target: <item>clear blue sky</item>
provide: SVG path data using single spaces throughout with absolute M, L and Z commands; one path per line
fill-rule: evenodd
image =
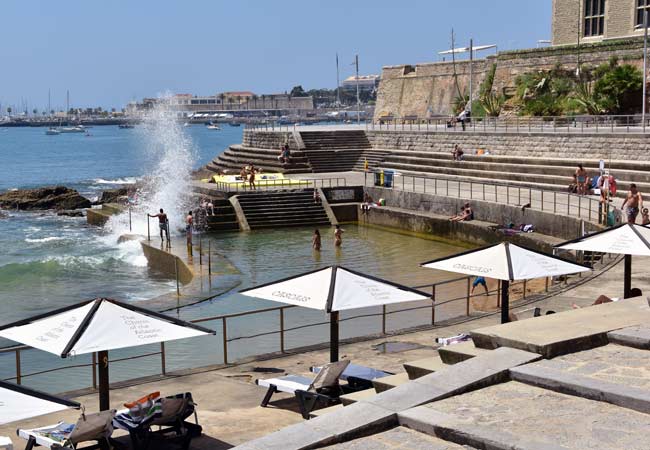
M 336 87 L 335 54 L 339 52 L 342 78 L 352 75 L 354 54 L 359 53 L 361 73 L 379 73 L 384 65 L 424 62 L 438 59 L 436 52 L 449 48 L 451 27 L 455 29 L 458 45 L 466 45 L 471 35 L 477 44 L 496 44 L 502 49 L 534 47 L 537 39 L 550 39 L 551 0 L 400 0 L 396 1 L 338 0 L 121 0 L 99 1 L 77 0 L 3 0 L 0 11 L 0 100 L 2 108 L 27 102 L 30 109 L 47 107 L 47 89 L 52 89 L 52 106 L 65 106 L 65 91 L 71 89 L 71 106 L 121 107 L 130 100 L 167 91 L 205 95 L 234 90 L 251 90 L 259 94 L 285 91 L 298 84 L 305 88 Z

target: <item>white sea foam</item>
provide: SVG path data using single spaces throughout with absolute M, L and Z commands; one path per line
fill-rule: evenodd
M 49 236 L 51 237 L 37 238 L 27 238 L 26 237 L 25 242 L 30 243 L 43 243 L 47 242 L 63 240 L 65 238 L 54 236 Z
M 123 177 L 125 178 L 109 179 L 107 180 L 102 178 L 98 178 L 92 181 L 96 184 L 109 185 L 114 185 L 133 184 L 137 182 L 139 180 L 135 177 Z

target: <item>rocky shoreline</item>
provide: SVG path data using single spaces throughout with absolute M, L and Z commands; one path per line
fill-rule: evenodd
M 21 189 L 9 191 L 0 194 L 0 209 L 28 211 L 47 210 L 56 210 L 61 215 L 79 216 L 83 214 L 81 210 L 90 208 L 94 205 L 100 205 L 106 203 L 119 203 L 126 202 L 129 191 L 133 186 L 127 186 L 114 189 L 108 189 L 103 191 L 100 199 L 96 202 L 92 202 L 88 199 L 80 194 L 77 190 L 62 186 L 49 186 L 45 187 L 30 189 Z

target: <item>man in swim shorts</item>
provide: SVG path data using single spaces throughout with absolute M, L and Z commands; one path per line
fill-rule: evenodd
M 627 216 L 627 224 L 634 224 L 638 215 L 639 210 L 643 208 L 643 199 L 642 195 L 638 190 L 636 184 L 632 183 L 630 186 L 630 190 L 627 195 L 621 207 L 621 209 L 625 211 Z
M 488 287 L 484 277 L 476 277 L 472 284 L 471 294 L 473 294 L 475 289 L 478 285 L 482 285 L 484 288 L 487 296 L 489 293 Z
M 163 241 L 163 232 L 165 233 L 168 243 L 169 241 L 169 233 L 168 218 L 161 207 L 158 214 L 148 214 L 149 217 L 156 217 L 159 219 L 159 223 L 161 242 Z

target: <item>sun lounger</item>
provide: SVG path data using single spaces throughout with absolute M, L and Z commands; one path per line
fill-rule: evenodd
M 391 373 L 368 367 L 350 363 L 345 369 L 340 376 L 339 379 L 347 381 L 351 388 L 360 390 L 372 388 L 372 380 L 392 375 L 394 374 Z M 318 366 L 315 366 L 310 368 L 311 373 L 317 374 L 321 371 L 322 367 Z
M 185 393 L 167 397 L 153 399 L 144 413 L 134 416 L 133 410 L 124 410 L 114 418 L 114 425 L 118 428 L 128 431 L 130 435 L 133 449 L 138 450 L 154 449 L 159 447 L 156 443 L 162 441 L 176 443 L 183 449 L 188 449 L 192 439 L 201 435 L 203 429 L 199 424 L 194 402 L 191 393 Z M 194 423 L 187 421 L 190 416 L 194 416 Z M 152 428 L 157 426 L 158 430 L 154 431 Z
M 345 360 L 327 364 L 323 367 L 314 378 L 291 375 L 276 378 L 256 380 L 256 384 L 262 387 L 268 387 L 267 391 L 262 401 L 261 406 L 266 407 L 274 393 L 279 392 L 284 392 L 294 394 L 297 398 L 302 416 L 306 419 L 309 419 L 309 414 L 316 406 L 319 402 L 328 405 L 338 403 L 340 395 L 351 391 L 343 388 L 339 383 L 339 379 L 341 375 L 348 366 L 351 361 Z
M 84 449 L 96 449 L 109 450 L 113 447 L 110 437 L 113 431 L 112 421 L 116 411 L 114 410 L 108 410 L 92 414 L 82 414 L 76 424 L 72 424 L 61 422 L 54 425 L 32 429 L 19 429 L 17 432 L 18 436 L 28 441 L 25 450 L 31 450 L 35 446 L 41 446 L 53 449 L 76 449 L 79 444 L 96 440 L 97 444 L 90 446 L 84 446 Z

